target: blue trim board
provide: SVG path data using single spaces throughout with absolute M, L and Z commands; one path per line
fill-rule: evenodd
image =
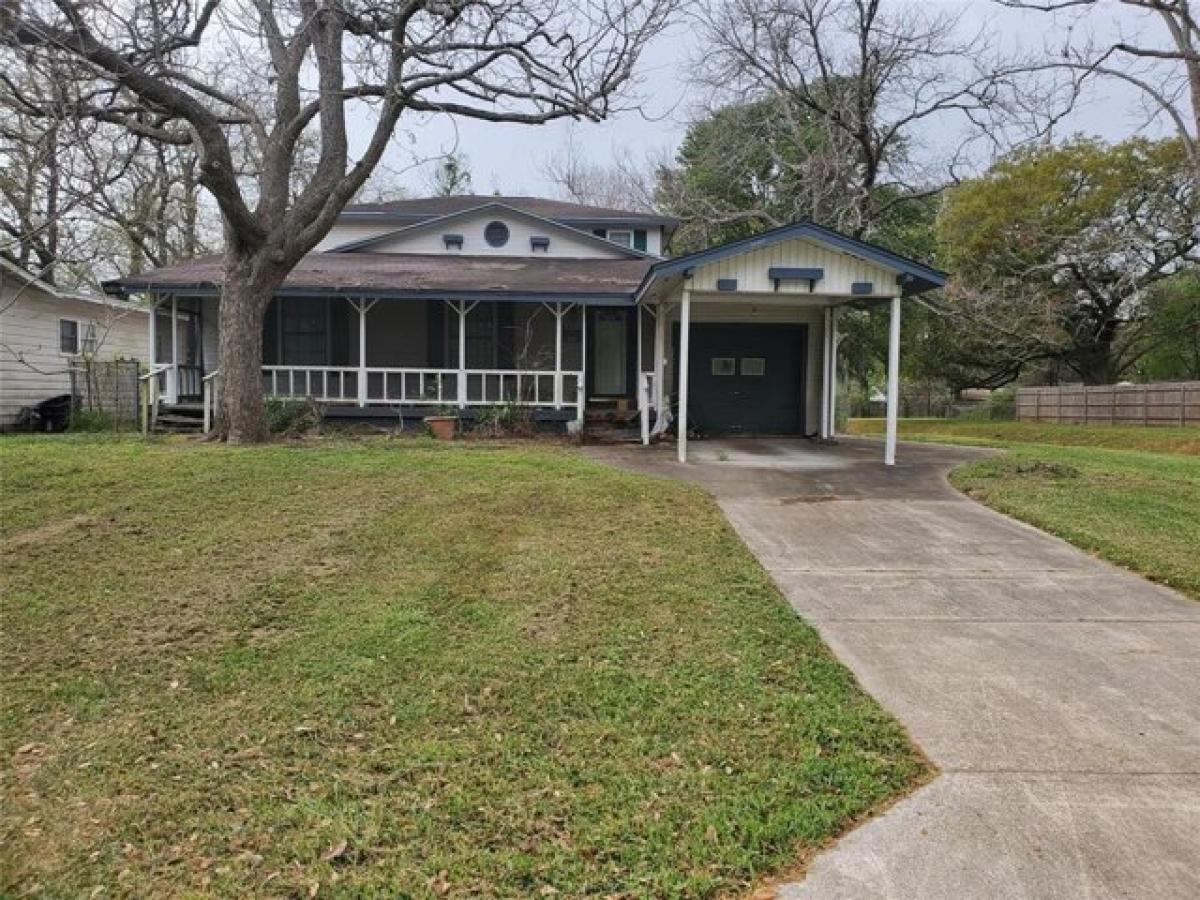
M 490 302 L 551 303 L 575 303 L 588 306 L 627 307 L 635 304 L 630 292 L 571 293 L 559 291 L 539 292 L 525 292 L 498 290 L 472 291 L 457 291 L 437 289 L 419 290 L 293 286 L 281 288 L 275 292 L 274 297 L 332 297 L 411 300 L 458 300 Z M 106 282 L 102 285 L 107 293 L 131 293 L 144 291 L 164 296 L 220 296 L 221 291 L 218 286 L 210 282 L 171 285 L 126 279 Z

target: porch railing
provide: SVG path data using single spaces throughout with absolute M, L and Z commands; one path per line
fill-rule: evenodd
M 148 367 L 147 371 L 139 375 L 139 382 L 145 387 L 140 391 L 142 410 L 142 430 L 144 435 L 148 435 L 154 428 L 157 422 L 158 412 L 158 404 L 164 376 L 171 368 L 170 364 L 155 364 Z
M 312 400 L 329 403 L 449 406 L 486 406 L 510 403 L 520 405 L 575 409 L 578 405 L 582 373 L 574 371 L 481 369 L 424 369 L 416 368 L 297 366 L 264 366 L 264 390 L 270 397 Z M 465 389 L 460 397 L 459 375 L 465 377 Z M 359 383 L 365 375 L 365 384 Z
M 203 367 L 199 365 L 185 364 L 177 364 L 175 368 L 176 386 L 176 395 L 179 400 L 193 400 L 202 398 L 204 372 Z

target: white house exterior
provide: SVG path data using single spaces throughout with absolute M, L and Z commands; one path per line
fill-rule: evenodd
M 291 272 L 266 313 L 263 350 L 265 390 L 270 396 L 315 399 L 332 415 L 422 415 L 448 405 L 466 419 L 497 403 L 522 403 L 544 422 L 583 423 L 587 410 L 615 405 L 640 411 L 644 440 L 674 430 L 681 460 L 686 459 L 688 433 L 832 435 L 837 313 L 846 306 L 888 305 L 892 317 L 888 461 L 894 458 L 900 311 L 903 299 L 943 284 L 943 274 L 912 260 L 806 222 L 678 258 L 662 256 L 677 222 L 667 217 L 535 198 L 473 196 L 349 206 L 329 236 Z M 120 280 L 107 287 L 122 295 L 146 293 L 158 309 L 149 329 L 165 402 L 198 401 L 220 383 L 215 334 L 222 274 L 221 257 L 211 256 Z M 192 339 L 184 347 L 161 336 L 180 333 L 183 320 Z
M 71 391 L 70 363 L 85 353 L 98 360 L 146 358 L 147 311 L 140 306 L 103 297 L 62 291 L 33 277 L 8 261 L 0 257 L 0 428 L 12 426 L 20 409 Z

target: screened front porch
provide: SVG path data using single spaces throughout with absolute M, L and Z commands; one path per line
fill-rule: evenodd
M 587 318 L 584 306 L 568 302 L 512 302 L 453 300 L 416 300 L 331 297 L 289 297 L 273 300 L 264 321 L 263 368 L 264 389 L 269 397 L 312 400 L 333 405 L 466 408 L 507 404 L 527 405 L 582 416 L 587 356 Z

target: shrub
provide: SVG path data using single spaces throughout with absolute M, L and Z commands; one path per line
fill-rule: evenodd
M 270 433 L 276 435 L 298 435 L 312 430 L 320 423 L 321 411 L 318 405 L 312 401 L 272 398 L 266 400 L 266 419 Z
M 478 434 L 496 437 L 515 434 L 530 434 L 533 430 L 532 409 L 514 402 L 510 402 L 481 408 L 477 418 L 475 430 Z
M 68 427 L 70 431 L 97 433 L 117 430 L 118 424 L 115 418 L 109 413 L 103 410 L 74 409 L 71 413 Z

